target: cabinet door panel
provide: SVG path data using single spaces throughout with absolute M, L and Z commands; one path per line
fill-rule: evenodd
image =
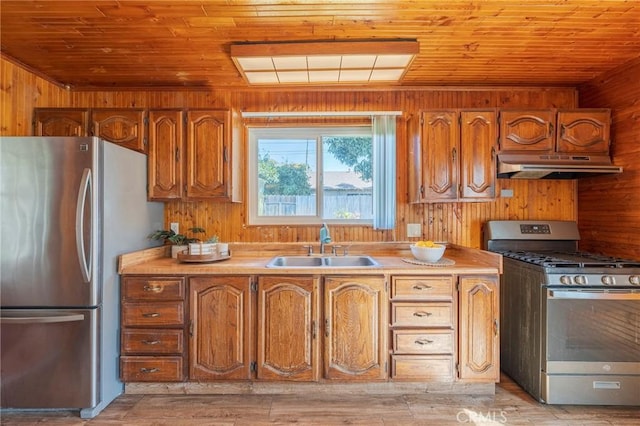
M 423 186 L 424 198 L 428 201 L 456 200 L 457 196 L 459 149 L 459 129 L 457 121 L 457 113 L 453 111 L 430 111 L 424 113 L 422 128 L 422 146 L 421 155 L 423 163 Z
M 454 310 L 451 303 L 417 302 L 394 302 L 392 305 L 392 325 L 403 327 L 453 327 L 454 323 Z
M 249 277 L 199 277 L 190 279 L 190 317 L 191 323 L 189 377 L 197 380 L 250 379 L 251 322 L 252 324 L 250 281 Z
M 222 197 L 227 196 L 227 185 L 229 180 L 228 163 L 228 143 L 230 131 L 230 111 L 188 111 L 187 128 L 187 196 L 193 198 Z
M 467 199 L 495 198 L 496 166 L 496 148 L 497 138 L 496 113 L 492 111 L 461 111 L 461 168 L 460 173 L 461 197 Z
M 174 302 L 160 302 L 154 303 L 150 302 L 138 303 L 127 302 L 122 304 L 123 326 L 178 326 L 184 324 L 184 304 L 181 300 Z
M 423 356 L 391 355 L 392 367 L 392 371 L 391 375 L 394 380 L 408 380 L 417 381 L 421 380 L 451 382 L 454 378 L 454 361 L 452 355 L 421 355 Z
M 413 277 L 392 277 L 392 291 L 391 296 L 393 300 L 447 300 L 449 301 L 453 299 L 453 281 L 452 276 L 440 277 L 417 276 Z
M 325 316 L 324 364 L 325 368 L 324 376 L 328 379 L 355 380 L 367 380 L 386 379 L 386 328 L 382 326 L 386 323 L 386 300 L 384 279 L 368 277 L 326 277 L 324 290 Z
M 319 339 L 317 334 L 318 320 L 318 278 L 310 277 L 260 277 L 258 292 L 258 331 L 257 378 L 263 379 L 313 381 L 319 378 Z
M 56 108 L 52 109 L 34 109 L 34 135 L 39 136 L 89 136 L 88 121 L 89 111 L 85 109 L 75 109 Z
M 497 278 L 491 277 L 460 277 L 460 316 L 459 323 L 460 353 L 459 366 L 461 379 L 470 380 L 476 380 L 499 379 L 499 327 L 498 323 L 499 313 L 498 282 Z
M 184 334 L 182 329 L 133 329 L 129 328 L 123 330 L 121 347 L 124 354 L 131 354 L 135 353 L 142 354 L 182 354 L 183 350 Z
M 557 151 L 567 153 L 593 153 L 604 154 L 609 152 L 610 142 L 610 111 L 606 109 L 584 109 L 573 111 L 558 111 L 557 140 Z
M 395 354 L 454 354 L 454 332 L 450 330 L 425 329 L 421 330 L 408 330 L 394 330 L 392 334 L 393 338 L 392 348 Z
M 145 128 L 144 124 L 145 110 L 139 109 L 116 110 L 110 109 L 97 109 L 91 111 L 92 131 L 93 135 L 117 144 L 129 149 L 141 152 L 146 152 L 145 141 Z
M 185 296 L 185 279 L 180 277 L 173 278 L 157 277 L 134 277 L 128 276 L 123 278 L 124 284 L 122 294 L 123 301 L 152 301 L 183 300 Z
M 538 151 L 550 153 L 554 151 L 554 138 L 555 114 L 553 110 L 528 111 L 519 111 L 503 110 L 500 114 L 500 151 Z
M 184 380 L 183 367 L 183 358 L 178 356 L 164 357 L 140 356 L 121 356 L 120 361 L 121 379 L 126 382 L 175 382 Z
M 150 200 L 159 200 L 180 199 L 183 194 L 183 119 L 183 112 L 178 110 L 151 110 L 149 114 L 148 172 L 148 196 Z

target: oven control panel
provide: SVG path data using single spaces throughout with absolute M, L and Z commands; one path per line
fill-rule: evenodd
M 520 230 L 522 234 L 551 234 L 551 230 L 549 224 L 520 224 Z

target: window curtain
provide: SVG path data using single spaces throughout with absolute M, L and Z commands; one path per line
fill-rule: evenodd
M 393 229 L 395 225 L 396 199 L 396 115 L 377 115 L 372 117 L 373 141 L 373 174 L 374 178 L 373 199 L 373 225 L 374 229 Z

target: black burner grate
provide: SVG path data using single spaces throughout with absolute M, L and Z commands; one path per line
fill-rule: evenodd
M 500 253 L 505 257 L 518 260 L 532 264 L 545 267 L 566 268 L 587 268 L 591 267 L 608 268 L 617 268 L 640 267 L 640 261 L 630 260 L 583 252 L 573 252 L 569 253 L 561 252 L 539 252 L 517 251 L 501 251 Z

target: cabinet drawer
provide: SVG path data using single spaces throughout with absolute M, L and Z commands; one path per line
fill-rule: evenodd
M 392 326 L 421 327 L 453 327 L 453 308 L 451 303 L 422 303 L 400 302 L 394 302 L 392 305 Z
M 402 380 L 427 379 L 441 381 L 454 381 L 454 361 L 453 356 L 421 355 L 391 355 L 392 371 L 392 379 Z
M 393 278 L 392 283 L 392 292 L 391 296 L 393 300 L 452 300 L 453 296 L 453 281 L 452 277 L 404 277 L 400 278 Z
M 124 329 L 122 336 L 122 352 L 128 354 L 132 353 L 155 354 L 182 354 L 184 347 L 184 341 L 183 330 L 154 330 Z
M 156 300 L 184 300 L 185 294 L 185 282 L 184 278 L 157 278 L 135 277 L 124 277 L 123 282 L 123 300 L 128 301 L 141 300 L 139 301 Z
M 121 379 L 126 382 L 143 382 L 148 381 L 153 382 L 180 381 L 184 381 L 183 358 L 178 356 L 167 357 L 133 356 L 124 356 L 120 358 Z
M 393 352 L 400 354 L 454 354 L 454 340 L 452 331 L 445 331 L 441 332 L 435 331 L 393 330 Z
M 184 309 L 183 302 L 164 302 L 160 303 L 124 303 L 122 306 L 123 326 L 176 326 L 184 324 Z

